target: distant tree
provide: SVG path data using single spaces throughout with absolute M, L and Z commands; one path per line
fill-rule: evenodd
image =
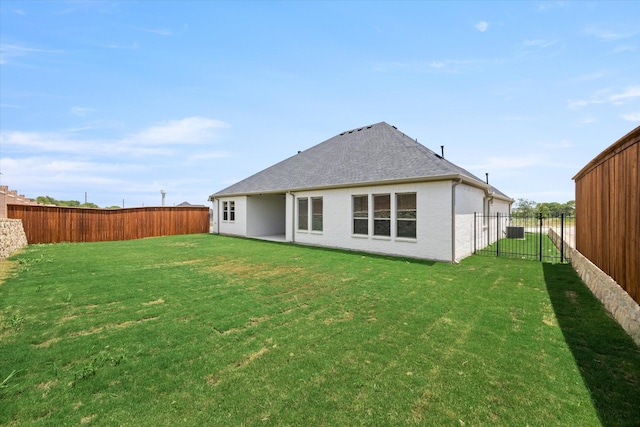
M 541 214 L 546 217 L 558 217 L 563 214 L 566 216 L 574 216 L 575 212 L 575 201 L 572 200 L 563 204 L 556 202 L 549 202 L 537 203 L 533 201 L 525 199 L 518 199 L 513 210 L 513 215 L 515 216 L 528 217 Z
M 54 199 L 49 196 L 38 196 L 37 199 L 36 198 L 38 204 L 49 205 L 55 205 L 55 199 Z
M 571 200 L 564 204 L 564 214 L 568 216 L 574 216 L 575 214 L 575 200 Z
M 93 203 L 86 203 L 81 205 L 79 201 L 75 200 L 58 200 L 52 197 L 48 196 L 38 196 L 36 200 L 40 204 L 47 205 L 51 205 L 65 207 L 86 207 L 98 208 L 100 207 Z
M 514 216 L 518 216 L 525 217 L 531 216 L 535 213 L 537 204 L 533 201 L 521 198 L 517 200 L 517 201 L 513 211 Z
M 104 209 L 121 209 L 121 206 L 115 205 L 107 207 Z

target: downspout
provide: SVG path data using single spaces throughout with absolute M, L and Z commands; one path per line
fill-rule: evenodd
M 452 189 L 451 212 L 452 221 L 451 240 L 451 248 L 452 252 L 451 257 L 451 262 L 454 263 L 456 262 L 456 187 L 463 182 L 461 177 L 456 180 L 452 181 Z

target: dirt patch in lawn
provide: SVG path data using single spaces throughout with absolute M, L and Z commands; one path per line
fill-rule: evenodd
M 0 287 L 9 277 L 15 277 L 15 272 L 19 264 L 17 261 L 12 261 L 4 260 L 0 262 Z
M 46 348 L 55 343 L 65 338 L 71 338 L 81 336 L 86 336 L 91 335 L 102 332 L 108 330 L 125 328 L 138 323 L 150 321 L 159 318 L 159 316 L 150 316 L 138 320 L 132 321 L 127 321 L 122 323 L 116 324 L 109 324 L 98 327 L 87 329 L 69 333 L 64 337 L 57 337 L 51 338 L 35 345 L 35 347 L 40 348 Z
M 232 259 L 228 259 L 221 257 L 217 257 L 214 265 L 208 265 L 202 268 L 208 272 L 216 272 L 244 278 L 249 278 L 262 279 L 280 276 L 300 275 L 305 269 L 300 267 L 286 266 L 277 266 L 270 264 L 257 264 L 244 262 L 243 260 Z

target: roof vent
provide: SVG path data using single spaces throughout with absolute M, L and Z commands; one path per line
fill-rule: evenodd
M 393 128 L 397 130 L 397 127 L 392 125 Z
M 444 145 L 441 145 L 441 156 L 444 160 Z

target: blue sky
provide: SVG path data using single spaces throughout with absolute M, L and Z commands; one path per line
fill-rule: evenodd
M 445 145 L 445 157 L 483 178 L 488 171 L 490 183 L 511 197 L 545 202 L 574 200 L 573 176 L 592 158 L 640 124 L 640 2 L 364 2 L 63 1 L 59 2 L 2 0 L 0 10 L 0 183 L 30 197 L 46 195 L 59 199 L 87 200 L 102 206 L 159 206 L 164 188 L 168 206 L 181 203 L 206 204 L 208 195 L 346 130 L 384 121 L 437 152 Z

